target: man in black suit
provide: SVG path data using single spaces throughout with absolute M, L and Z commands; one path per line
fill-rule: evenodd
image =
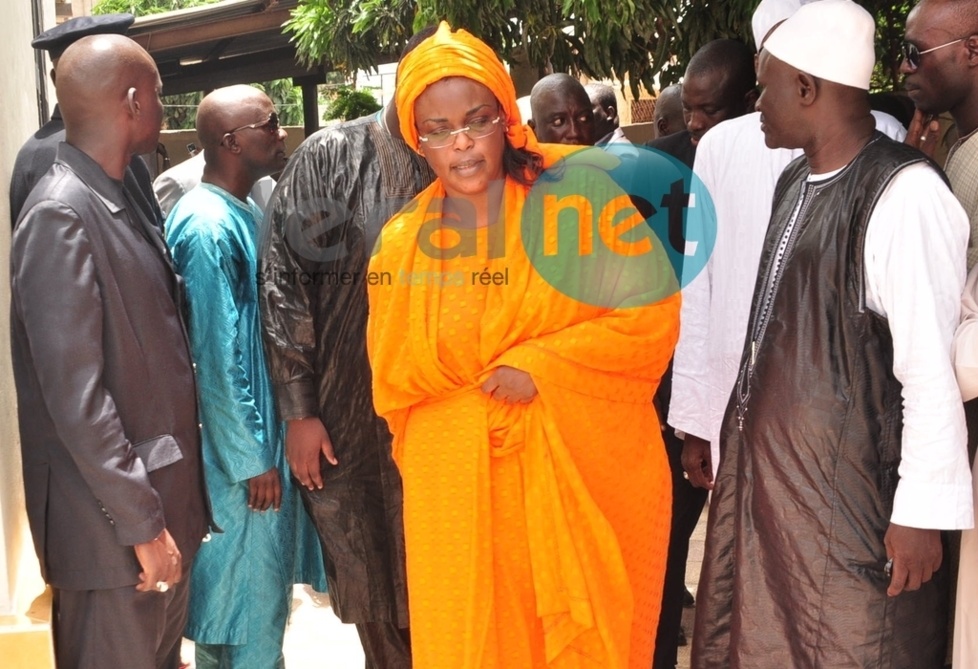
M 152 58 L 134 42 L 117 34 L 85 37 L 66 49 L 58 68 L 57 88 L 66 128 L 66 141 L 59 145 L 56 162 L 28 196 L 13 236 L 11 256 L 11 330 L 27 511 L 44 578 L 54 588 L 55 646 L 59 669 L 176 669 L 187 606 L 186 572 L 208 528 L 210 517 L 202 471 L 194 376 L 182 317 L 180 285 L 159 232 L 121 183 L 131 158 L 156 146 L 162 114 L 161 82 Z

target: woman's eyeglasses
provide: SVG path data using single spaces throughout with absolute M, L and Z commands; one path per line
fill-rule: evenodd
M 419 137 L 420 141 L 432 148 L 443 148 L 453 144 L 457 135 L 464 133 L 471 139 L 480 139 L 490 135 L 494 132 L 498 123 L 502 120 L 502 116 L 498 116 L 492 119 L 481 118 L 471 121 L 467 126 L 453 130 L 446 129 L 434 131 Z
M 964 41 L 968 37 L 963 37 L 929 49 L 922 51 L 915 45 L 909 42 L 904 42 L 902 46 L 902 53 L 904 58 L 912 70 L 916 70 L 920 65 L 920 60 L 921 56 L 944 48 L 958 43 Z

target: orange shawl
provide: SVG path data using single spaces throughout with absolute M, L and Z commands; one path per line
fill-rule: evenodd
M 605 399 L 619 399 L 624 409 L 620 415 L 609 417 L 608 433 L 593 438 L 613 438 L 614 421 L 634 420 L 634 414 L 651 410 L 651 399 L 670 358 L 678 332 L 679 295 L 653 305 L 621 309 L 588 306 L 551 288 L 535 271 L 519 243 L 519 214 L 527 189 L 508 180 L 506 187 L 506 256 L 488 267 L 489 272 L 509 270 L 509 285 L 493 288 L 478 337 L 485 371 L 477 378 L 462 378 L 438 359 L 436 325 L 440 291 L 431 285 L 398 285 L 401 276 L 434 276 L 442 271 L 442 261 L 422 252 L 416 243 L 421 226 L 441 211 L 433 202 L 445 194 L 438 181 L 418 197 L 411 209 L 392 220 L 383 231 L 380 251 L 369 265 L 372 276 L 392 276 L 391 285 L 371 285 L 368 345 L 372 367 L 375 408 L 388 422 L 394 437 L 395 460 L 411 445 L 404 438 L 411 410 L 419 405 L 441 404 L 447 421 L 457 405 L 480 400 L 479 385 L 494 368 L 505 364 L 531 373 L 540 394 L 526 409 L 526 478 L 539 484 L 526 490 L 526 510 L 539 613 L 545 619 L 547 657 L 554 660 L 575 638 L 589 630 L 604 635 L 615 629 L 623 634 L 603 640 L 608 657 L 599 664 L 609 668 L 628 667 L 629 646 L 628 627 L 607 622 L 629 613 L 631 598 L 629 581 L 619 554 L 618 540 L 580 480 L 572 455 L 565 448 L 562 435 L 574 426 L 555 423 L 548 406 L 561 400 L 561 389 L 568 386 L 587 393 L 590 386 Z M 482 463 L 476 471 L 484 473 L 489 451 L 488 428 L 471 424 L 467 442 L 445 445 L 453 449 L 470 449 Z M 477 534 L 492 532 L 488 517 L 472 517 Z M 459 500 L 459 508 L 476 513 L 479 500 Z M 482 584 L 472 590 L 472 610 L 477 610 Z M 567 523 L 569 505 L 585 523 Z M 472 663 L 461 667 L 475 667 L 477 640 L 472 643 Z M 490 566 L 483 563 L 476 568 L 484 578 Z M 487 556 L 471 555 L 476 565 Z
M 403 276 L 431 277 L 443 272 L 443 260 L 423 251 L 418 239 L 440 215 L 444 187 L 437 180 L 385 226 L 370 266 L 368 344 L 372 368 L 375 409 L 387 420 L 394 437 L 394 457 L 403 469 L 403 454 L 413 447 L 408 432 L 413 411 L 437 409 L 454 436 L 444 447 L 471 458 L 471 476 L 487 477 L 491 446 L 486 422 L 480 418 L 458 430 L 451 417 L 478 415 L 486 400 L 478 387 L 493 369 L 504 364 L 530 373 L 540 394 L 525 407 L 523 456 L 526 520 L 538 615 L 543 619 L 546 656 L 550 666 L 572 666 L 575 653 L 585 653 L 600 666 L 610 669 L 629 667 L 633 590 L 617 536 L 584 481 L 566 442 L 575 434 L 574 418 L 556 409 L 569 389 L 621 408 L 607 417 L 608 431 L 592 439 L 614 439 L 616 425 L 626 421 L 647 425 L 647 443 L 634 446 L 639 452 L 663 450 L 651 400 L 678 336 L 679 297 L 664 254 L 650 253 L 643 268 L 660 279 L 639 278 L 613 251 L 576 281 L 612 287 L 602 295 L 606 306 L 583 303 L 546 283 L 531 261 L 552 238 L 521 242 L 521 220 L 530 190 L 507 178 L 501 217 L 505 230 L 505 255 L 490 260 L 489 272 L 508 270 L 508 285 L 490 287 L 484 315 L 477 334 L 481 373 L 471 378 L 440 361 L 437 348 L 440 293 L 437 285 L 402 283 Z M 401 62 L 397 98 L 402 130 L 410 145 L 418 147 L 412 104 L 428 84 L 448 76 L 468 76 L 492 88 L 506 112 L 510 141 L 539 151 L 550 166 L 576 149 L 537 144 L 531 132 L 521 125 L 510 80 L 487 47 L 462 31 L 453 34 L 444 23 L 439 31 Z M 452 515 L 460 515 L 459 530 L 467 547 L 453 568 L 463 575 L 466 603 L 458 615 L 466 619 L 466 639 L 445 639 L 446 644 L 464 644 L 457 669 L 475 669 L 480 661 L 492 588 L 492 559 L 483 549 L 493 530 L 484 494 L 480 499 L 458 499 Z M 625 205 L 607 174 L 592 165 L 604 159 L 595 155 L 564 167 L 564 175 L 580 178 L 604 225 L 635 224 L 637 212 L 620 222 Z M 446 538 L 408 535 L 407 551 L 422 551 Z M 405 497 L 405 525 L 412 528 L 410 501 Z M 412 601 L 423 596 L 409 580 Z M 670 296 L 653 302 L 649 292 Z M 607 462 L 613 470 L 625 463 Z

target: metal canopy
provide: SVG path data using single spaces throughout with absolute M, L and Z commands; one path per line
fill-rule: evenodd
M 215 4 L 137 18 L 127 34 L 152 55 L 159 69 L 165 95 L 209 90 L 233 84 L 244 84 L 291 77 L 304 90 L 325 82 L 326 65 L 308 68 L 297 63 L 295 47 L 281 29 L 299 0 L 226 0 Z M 307 134 L 317 128 L 318 121 L 307 108 L 305 122 Z

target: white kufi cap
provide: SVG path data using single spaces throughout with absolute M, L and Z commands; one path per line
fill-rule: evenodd
M 759 52 L 764 39 L 773 27 L 793 15 L 802 5 L 801 0 L 762 0 L 755 10 L 752 16 L 752 29 L 756 47 Z
M 868 91 L 875 62 L 875 49 L 874 42 L 876 27 L 873 17 L 864 9 L 851 0 L 820 0 L 803 6 L 777 28 L 765 42 L 764 49 L 777 58 L 797 69 L 819 78 Z

